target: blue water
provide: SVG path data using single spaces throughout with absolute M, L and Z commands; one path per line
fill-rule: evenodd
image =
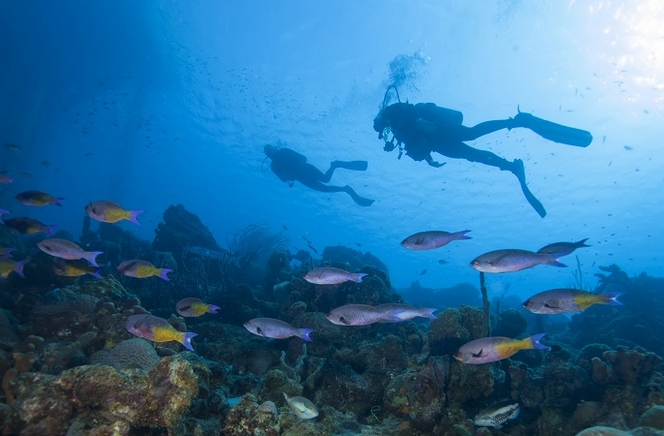
M 20 145 L 20 151 L 0 147 L 0 170 L 17 177 L 15 187 L 0 186 L 0 206 L 79 235 L 85 206 L 91 200 L 111 199 L 130 209 L 144 209 L 140 227 L 127 223 L 118 224 L 150 240 L 165 208 L 178 202 L 199 216 L 223 246 L 227 234 L 253 223 L 268 224 L 278 233 L 285 226 L 295 248 L 306 248 L 303 235 L 317 248 L 340 244 L 370 252 L 388 264 L 394 287 L 407 287 L 415 280 L 430 288 L 449 287 L 461 282 L 477 283 L 477 273 L 467 265 L 478 254 L 501 248 L 537 249 L 547 243 L 587 238 L 592 247 L 576 251 L 584 275 L 591 284 L 600 265 L 617 264 L 630 275 L 646 272 L 661 277 L 661 216 L 664 183 L 661 141 L 664 89 L 663 5 L 656 1 L 615 2 L 595 1 L 481 1 L 459 2 L 420 1 L 146 2 L 33 1 L 0 3 L 0 142 Z M 469 144 L 510 159 L 523 158 L 530 188 L 549 211 L 542 220 L 525 201 L 513 176 L 497 169 L 436 156 L 447 165 L 438 169 L 384 151 L 371 126 L 390 80 L 389 62 L 400 54 L 416 59 L 412 77 L 399 88 L 402 100 L 430 102 L 463 111 L 465 125 L 516 115 L 517 106 L 538 116 L 591 131 L 595 141 L 586 149 L 548 142 L 526 129 L 496 132 Z M 263 145 L 279 141 L 308 157 L 309 162 L 324 170 L 332 160 L 368 160 L 367 172 L 337 171 L 331 183 L 352 186 L 362 195 L 377 200 L 370 208 L 357 207 L 345 194 L 316 193 L 298 184 L 290 188 L 269 171 L 262 173 Z M 519 273 L 488 277 L 489 292 L 524 295 L 569 283 L 576 260 L 568 256 L 569 269 L 541 266 Z M 405 236 L 427 229 L 471 230 L 472 241 L 456 241 L 438 250 L 412 253 L 398 245 Z M 65 198 L 64 207 L 29 208 L 14 201 L 16 192 L 37 188 Z

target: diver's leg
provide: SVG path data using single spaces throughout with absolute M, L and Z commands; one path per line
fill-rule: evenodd
M 338 186 L 329 185 L 325 185 L 317 181 L 307 180 L 299 180 L 302 184 L 314 190 L 321 192 L 345 192 L 350 195 L 353 200 L 359 205 L 364 206 L 369 206 L 373 204 L 374 200 L 369 199 L 359 196 L 351 187 L 347 185 L 342 187 Z
M 440 145 L 435 146 L 432 150 L 449 158 L 464 159 L 473 162 L 477 162 L 486 165 L 496 167 L 504 171 L 509 171 L 514 173 L 516 169 L 514 162 L 511 162 L 491 152 L 473 148 L 462 142 Z
M 465 141 L 474 140 L 480 137 L 499 130 L 505 129 L 509 129 L 516 127 L 513 119 L 507 119 L 503 120 L 491 120 L 480 123 L 472 127 L 460 126 L 457 138 L 460 141 Z

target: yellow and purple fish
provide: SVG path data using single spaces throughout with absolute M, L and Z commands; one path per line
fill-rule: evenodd
M 593 305 L 600 304 L 617 306 L 622 305 L 617 299 L 622 293 L 615 292 L 596 294 L 581 290 L 571 289 L 553 289 L 536 294 L 523 303 L 523 307 L 530 312 L 537 314 L 564 314 L 580 312 Z
M 139 315 L 133 315 L 128 317 L 125 323 L 126 330 L 132 334 L 139 337 L 156 342 L 164 342 L 177 341 L 190 351 L 194 351 L 191 341 L 198 334 L 191 332 L 181 332 L 175 329 L 167 320 L 147 314 L 141 314 Z
M 452 233 L 444 231 L 428 231 L 416 233 L 408 237 L 401 242 L 401 245 L 406 248 L 412 250 L 426 250 L 438 248 L 446 245 L 452 241 L 457 240 L 471 239 L 471 237 L 465 235 L 471 230 L 464 230 L 462 231 Z
M 116 203 L 109 201 L 96 201 L 88 204 L 85 209 L 87 214 L 92 218 L 98 221 L 108 223 L 116 223 L 122 220 L 128 220 L 135 224 L 140 225 L 137 219 L 138 215 L 144 212 L 143 210 L 136 210 L 132 211 L 126 210 Z
M 69 277 L 77 277 L 82 276 L 88 274 L 93 276 L 97 278 L 104 278 L 97 272 L 101 269 L 88 264 L 76 262 L 66 262 L 58 262 L 53 265 L 53 270 L 57 275 Z
M 55 238 L 48 238 L 37 243 L 38 247 L 44 252 L 52 256 L 68 260 L 73 260 L 84 259 L 91 263 L 93 266 L 98 267 L 96 259 L 97 255 L 104 254 L 100 251 L 94 251 L 90 252 L 84 251 L 81 247 L 74 243 L 63 239 Z
M 34 206 L 45 206 L 53 204 L 62 207 L 61 201 L 65 199 L 61 197 L 54 197 L 44 192 L 36 190 L 30 190 L 19 193 L 15 197 L 16 200 L 25 205 Z
M 122 262 L 117 268 L 120 273 L 126 276 L 138 278 L 146 278 L 154 276 L 157 276 L 166 281 L 171 281 L 167 274 L 174 270 L 167 268 L 158 268 L 149 262 L 142 260 L 135 259 Z
M 176 310 L 178 314 L 184 317 L 199 317 L 207 313 L 216 313 L 220 308 L 219 306 L 208 304 L 197 298 L 185 298 L 176 303 Z
M 0 183 L 5 184 L 12 185 L 14 184 L 14 180 L 13 177 L 7 176 L 9 175 L 0 174 Z
M 16 217 L 2 220 L 3 225 L 16 232 L 30 235 L 42 232 L 51 235 L 54 233 L 55 225 L 46 225 L 35 219 L 28 217 Z
M 2 257 L 0 260 L 0 277 L 7 278 L 11 272 L 16 272 L 20 277 L 25 278 L 23 270 L 24 266 L 30 261 L 30 258 L 27 258 L 21 261 L 15 261 L 8 257 Z
M 487 337 L 474 340 L 461 346 L 458 351 L 454 356 L 458 361 L 468 364 L 480 364 L 494 362 L 508 358 L 521 350 L 536 349 L 550 349 L 538 341 L 546 334 L 542 333 L 520 340 L 503 337 Z

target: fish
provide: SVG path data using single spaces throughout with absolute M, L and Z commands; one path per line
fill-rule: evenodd
M 95 267 L 84 263 L 76 262 L 66 262 L 58 262 L 53 265 L 53 270 L 57 275 L 69 277 L 77 277 L 82 276 L 88 274 L 93 276 L 97 278 L 103 278 L 99 273 L 100 268 Z
M 5 226 L 16 232 L 30 235 L 42 232 L 50 236 L 53 234 L 56 227 L 55 225 L 46 225 L 35 219 L 28 217 L 17 217 L 8 219 L 2 221 Z
M 530 312 L 537 314 L 564 314 L 580 312 L 593 305 L 600 304 L 619 306 L 623 304 L 616 299 L 622 294 L 619 292 L 613 292 L 598 294 L 591 293 L 586 291 L 574 289 L 553 289 L 536 294 L 523 303 L 523 307 Z
M 15 261 L 8 257 L 2 257 L 0 260 L 0 276 L 3 278 L 7 278 L 11 272 L 16 272 L 21 278 L 25 278 L 23 270 L 24 266 L 31 260 L 29 257 L 21 261 Z
M 203 315 L 207 313 L 216 313 L 221 308 L 218 306 L 204 303 L 203 301 L 197 298 L 185 298 L 176 303 L 176 310 L 178 314 L 184 317 L 198 317 Z
M 422 276 L 426 274 L 427 273 L 427 269 L 423 269 L 420 273 L 420 276 Z
M 13 185 L 14 183 L 14 181 L 13 177 L 6 175 L 0 175 L 0 183 L 9 185 Z
M 167 274 L 173 271 L 173 269 L 165 268 L 158 268 L 149 262 L 142 260 L 135 259 L 122 262 L 118 265 L 117 270 L 122 274 L 126 276 L 138 278 L 147 278 L 153 276 L 157 276 L 166 281 L 171 281 Z
M 522 350 L 535 349 L 550 349 L 547 346 L 540 344 L 539 340 L 546 334 L 542 333 L 521 340 L 504 337 L 488 337 L 477 339 L 467 343 L 460 347 L 454 358 L 463 363 L 470 364 L 481 364 L 499 361 L 508 358 L 517 352 Z
M 38 247 L 44 252 L 49 255 L 67 260 L 73 260 L 84 259 L 91 263 L 94 267 L 99 267 L 96 258 L 99 254 L 104 254 L 100 251 L 94 251 L 88 252 L 83 250 L 81 247 L 74 243 L 63 239 L 55 238 L 48 238 L 37 243 Z
M 190 341 L 198 334 L 191 332 L 181 332 L 175 329 L 167 320 L 147 314 L 131 315 L 126 319 L 125 326 L 126 330 L 135 336 L 156 342 L 164 342 L 177 341 L 190 351 L 195 351 Z
M 384 304 L 380 304 L 373 307 L 382 312 L 390 312 L 390 319 L 399 318 L 398 322 L 412 319 L 416 317 L 420 317 L 432 319 L 438 319 L 433 313 L 438 308 L 416 308 L 405 304 L 397 303 L 388 303 Z
M 354 282 L 361 283 L 363 277 L 369 275 L 365 273 L 351 273 L 342 269 L 333 267 L 320 267 L 322 268 L 317 268 L 306 273 L 303 278 L 309 283 L 323 285 L 336 284 L 340 284 L 350 280 Z
M 560 242 L 549 244 L 541 248 L 537 252 L 537 254 L 543 254 L 552 255 L 557 258 L 570 254 L 578 248 L 585 247 L 589 247 L 591 246 L 584 243 L 589 239 L 586 238 L 576 242 Z
M 517 249 L 504 249 L 486 253 L 478 257 L 471 262 L 470 266 L 478 271 L 488 273 L 498 273 L 519 271 L 539 265 L 548 265 L 562 267 L 566 267 L 565 264 L 558 262 L 556 255 L 534 253 L 530 251 Z
M 465 234 L 471 231 L 469 230 L 464 230 L 462 231 L 452 233 L 444 231 L 428 231 L 416 233 L 408 237 L 401 242 L 401 245 L 406 248 L 412 250 L 428 250 L 442 247 L 455 240 L 473 239 Z
M 34 176 L 30 173 L 26 172 L 24 172 L 20 173 L 21 176 L 25 178 L 31 178 Z
M 11 214 L 12 212 L 6 209 L 0 209 L 0 217 L 5 214 Z
M 318 416 L 319 412 L 317 408 L 311 401 L 306 398 L 299 396 L 290 397 L 284 392 L 283 394 L 288 406 L 298 418 L 303 419 L 312 419 Z
M 520 411 L 520 403 L 508 400 L 497 403 L 482 410 L 475 416 L 474 423 L 476 426 L 487 427 L 493 427 L 500 429 L 506 421 L 517 418 Z
M 397 307 L 393 304 L 388 304 L 373 306 L 362 304 L 349 304 L 332 309 L 325 317 L 334 324 L 345 326 L 363 326 L 378 323 L 396 323 L 412 318 L 401 318 L 409 316 L 403 307 Z M 417 317 L 423 315 L 413 315 Z M 413 308 L 409 309 L 418 310 Z
M 11 143 L 5 143 L 4 146 L 6 148 L 13 151 L 17 151 L 21 149 L 21 147 L 15 144 Z
M 230 253 L 217 251 L 210 249 L 202 247 L 194 246 L 188 246 L 185 250 L 187 253 L 199 256 L 217 260 L 224 261 L 230 258 Z
M 9 257 L 10 253 L 13 251 L 15 251 L 15 248 L 7 247 L 0 247 L 0 256 L 5 257 Z
M 295 336 L 307 341 L 311 341 L 309 334 L 313 332 L 313 329 L 305 328 L 296 328 L 285 322 L 277 319 L 267 318 L 254 318 L 244 323 L 243 326 L 250 332 L 259 336 L 278 339 L 283 339 Z
M 86 213 L 92 218 L 98 221 L 108 223 L 116 223 L 122 220 L 127 220 L 137 225 L 141 225 L 137 219 L 138 215 L 144 212 L 143 210 L 136 210 L 130 211 L 123 208 L 118 204 L 114 202 L 102 200 L 103 201 L 90 202 L 85 208 Z
M 438 264 L 443 265 L 447 264 L 448 262 L 444 259 L 440 259 L 439 261 L 438 259 Z
M 30 190 L 19 193 L 15 197 L 16 200 L 25 205 L 41 207 L 53 204 L 62 207 L 61 201 L 65 199 L 61 197 L 54 197 L 44 192 L 36 190 Z

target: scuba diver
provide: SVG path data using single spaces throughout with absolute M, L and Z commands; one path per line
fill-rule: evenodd
M 462 159 L 495 167 L 513 173 L 519 181 L 522 190 L 527 200 L 542 218 L 547 214 L 545 208 L 530 191 L 526 184 L 524 167 L 522 159 L 509 161 L 489 151 L 476 149 L 462 142 L 473 140 L 498 130 L 524 127 L 551 141 L 582 147 L 588 146 L 592 141 L 592 135 L 586 131 L 557 124 L 520 111 L 514 118 L 485 121 L 472 127 L 462 126 L 463 114 L 458 111 L 437 106 L 433 103 L 423 103 L 413 104 L 400 102 L 397 88 L 391 85 L 386 91 L 382 106 L 374 121 L 374 130 L 379 133 L 378 138 L 385 141 L 384 150 L 389 152 L 399 147 L 399 160 L 405 150 L 407 156 L 417 161 L 426 161 L 430 166 L 441 167 L 445 163 L 438 163 L 431 157 L 431 152 L 436 152 L 449 158 Z M 388 94 L 392 88 L 396 91 L 398 102 L 386 107 Z M 389 132 L 394 136 L 388 141 Z
M 284 182 L 288 183 L 289 187 L 293 187 L 294 181 L 298 181 L 302 184 L 314 190 L 322 192 L 346 192 L 359 206 L 370 206 L 375 201 L 360 196 L 349 186 L 334 186 L 326 185 L 330 180 L 334 172 L 337 168 L 342 168 L 350 170 L 363 171 L 367 170 L 368 164 L 366 161 L 352 161 L 348 162 L 336 161 L 331 162 L 330 167 L 325 174 L 312 165 L 306 162 L 307 158 L 303 155 L 289 149 L 268 144 L 264 146 L 264 151 L 267 157 L 271 159 L 270 169 Z

